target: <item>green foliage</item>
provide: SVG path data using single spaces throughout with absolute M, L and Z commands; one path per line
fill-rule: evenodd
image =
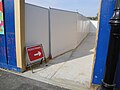
M 94 17 L 86 17 L 89 18 L 91 20 L 98 20 L 98 12 L 97 15 Z

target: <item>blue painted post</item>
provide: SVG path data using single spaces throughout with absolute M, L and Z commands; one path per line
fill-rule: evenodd
M 16 57 L 16 52 L 15 37 L 15 27 L 14 12 L 14 0 L 4 0 L 3 4 L 4 2 L 4 12 L 5 16 L 4 14 L 5 18 L 5 22 L 6 36 L 7 51 L 8 59 L 8 65 L 16 66 L 17 68 Z
M 0 23 L 0 64 L 0 68 L 3 68 L 16 71 L 19 72 L 21 72 L 21 69 L 17 67 L 16 58 L 16 50 L 15 35 L 15 22 L 14 18 L 15 20 L 14 11 L 14 0 L 2 0 L 3 5 L 1 8 L 0 6 L 0 11 L 2 7 L 3 7 L 3 10 L 4 14 L 3 12 L 4 19 L 4 28 L 1 29 L 1 25 L 3 24 Z M 2 21 L 3 19 L 1 19 L 1 10 L 0 12 L 0 22 Z
M 6 40 L 5 36 L 4 23 L 4 18 L 3 7 L 3 3 L 4 2 L 0 1 L 0 63 L 5 64 L 7 64 L 7 60 L 6 49 Z
M 0 35 L 0 63 L 4 63 L 7 64 L 7 60 L 6 51 L 6 45 L 5 41 L 6 43 L 5 39 L 5 35 Z
M 102 81 L 104 74 L 105 67 L 107 55 L 108 49 L 108 45 L 110 33 L 110 28 L 109 21 L 113 14 L 115 4 L 115 0 L 102 0 L 100 14 L 100 18 L 99 29 L 98 40 L 97 45 L 96 60 L 94 70 L 93 80 L 93 84 L 101 84 L 102 82 Z

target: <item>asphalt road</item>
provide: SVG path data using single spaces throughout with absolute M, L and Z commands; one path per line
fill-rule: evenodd
M 0 70 L 0 90 L 68 90 L 60 87 L 59 87 L 48 84 L 41 82 L 40 82 L 30 79 L 20 76 L 16 75 L 12 73 Z

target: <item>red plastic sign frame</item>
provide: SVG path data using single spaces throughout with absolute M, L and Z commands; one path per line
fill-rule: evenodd
M 26 49 L 28 58 L 28 62 L 29 64 L 34 63 L 38 61 L 40 61 L 45 58 L 44 55 L 44 53 L 42 45 L 37 45 L 35 46 L 27 47 Z

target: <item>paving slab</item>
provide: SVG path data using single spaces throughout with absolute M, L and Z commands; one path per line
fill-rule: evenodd
M 92 67 L 93 62 L 89 61 L 89 58 L 94 56 L 92 55 L 88 55 L 88 56 L 80 58 L 74 59 L 73 60 L 73 61 L 66 62 L 63 66 L 64 67 L 61 67 L 59 71 L 53 76 L 53 79 L 59 79 L 60 80 L 61 79 L 66 81 L 67 80 L 75 82 L 80 84 L 81 85 L 85 86 L 83 87 L 88 87 L 89 88 L 91 83 Z M 83 64 L 84 63 L 86 64 Z
M 69 61 L 66 62 L 60 69 L 52 78 L 55 79 L 62 80 L 63 82 L 67 80 L 71 81 L 72 82 L 77 83 L 79 85 L 83 85 L 81 86 L 90 88 L 92 75 L 93 70 L 93 66 L 94 60 L 93 61 L 94 53 L 95 38 L 95 34 L 89 34 L 88 36 L 82 43 L 73 53 L 71 57 L 70 56 Z

